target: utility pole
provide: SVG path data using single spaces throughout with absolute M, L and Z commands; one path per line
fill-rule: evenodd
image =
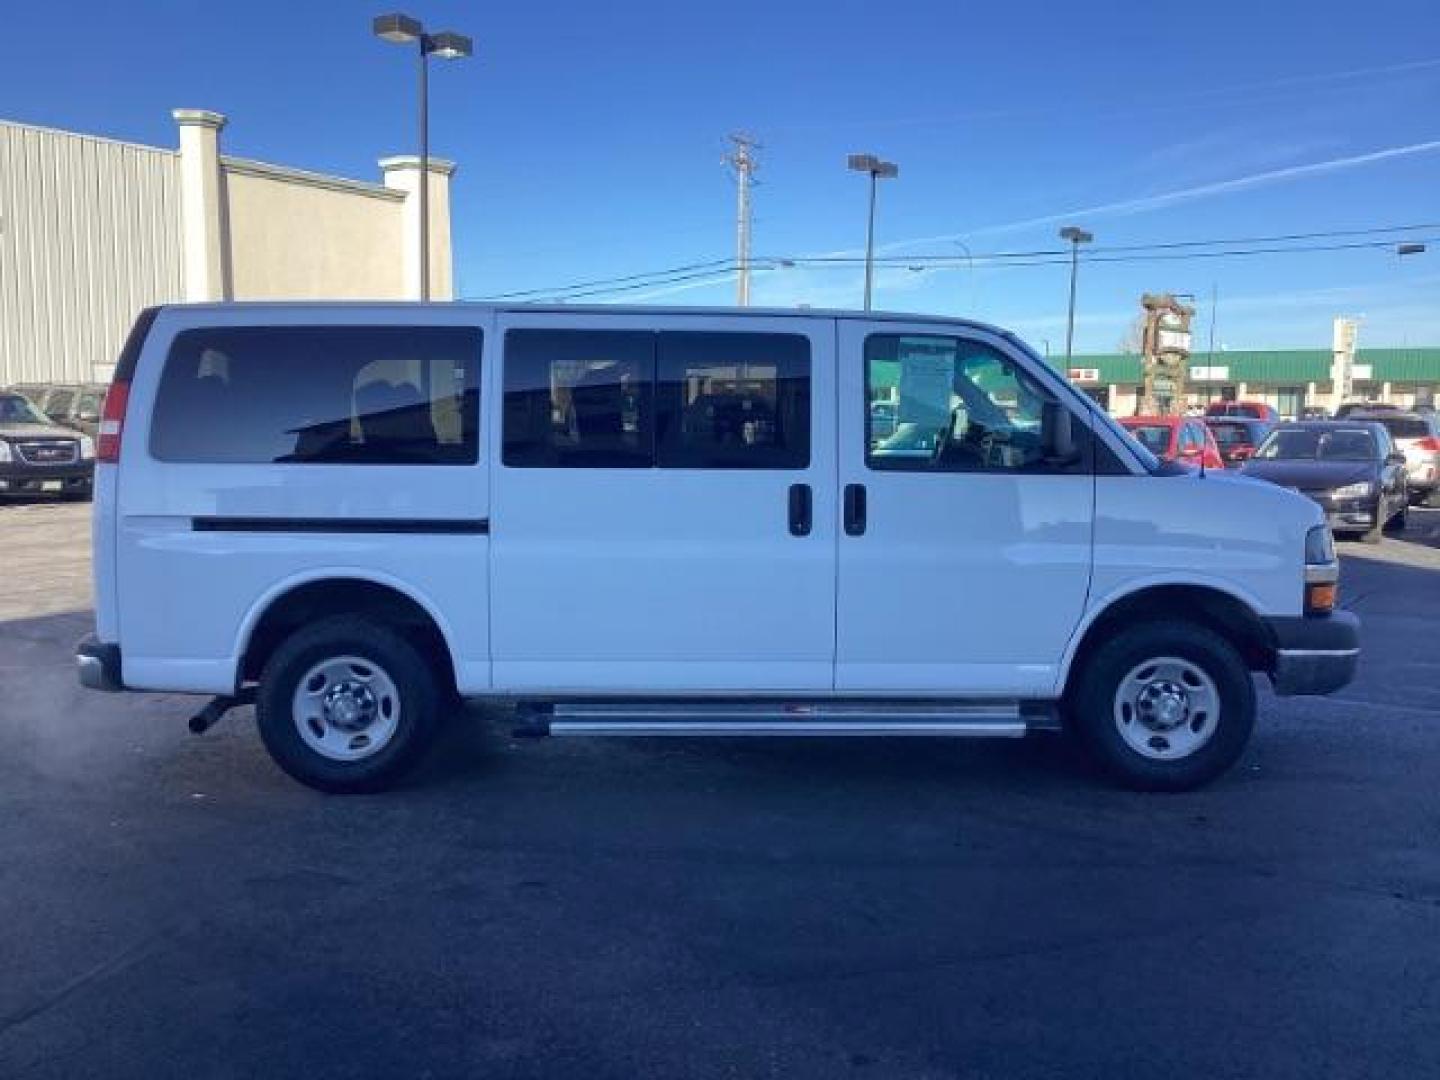
M 1207 353 L 1207 366 L 1214 368 L 1215 331 L 1218 302 L 1218 283 L 1212 281 L 1212 294 L 1211 317 L 1209 323 L 1209 339 Z
M 751 192 L 758 163 L 755 152 L 760 146 L 753 136 L 743 133 L 733 133 L 729 137 L 735 149 L 723 160 L 733 168 L 737 182 L 737 304 L 742 307 L 750 306 L 750 263 L 752 215 Z

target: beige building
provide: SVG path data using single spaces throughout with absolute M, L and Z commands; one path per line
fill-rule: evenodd
M 176 110 L 178 151 L 0 121 L 0 384 L 104 381 L 137 310 L 156 303 L 237 299 L 413 299 L 419 297 L 419 159 L 406 156 L 380 159 L 380 183 L 353 180 L 223 155 L 220 144 L 226 117 L 202 110 Z M 437 300 L 453 298 L 450 211 L 451 162 L 430 159 L 430 294 Z

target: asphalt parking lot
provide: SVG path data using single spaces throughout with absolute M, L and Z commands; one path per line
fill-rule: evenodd
M 1344 599 L 1365 618 L 1361 678 L 1334 698 L 1276 700 L 1265 691 L 1258 733 L 1240 767 L 1206 791 L 1170 797 L 1123 794 L 1096 782 L 1062 739 L 999 743 L 840 740 L 835 742 L 518 741 L 478 708 L 458 717 L 415 782 L 383 797 L 327 798 L 293 784 L 268 762 L 246 710 L 199 738 L 184 728 L 195 698 L 85 693 L 74 684 L 70 647 L 89 627 L 88 506 L 7 502 L 0 514 L 0 1077 L 1004 1077 L 1420 1077 L 1440 1074 L 1440 510 L 1414 512 L 1409 532 L 1374 548 L 1344 544 Z

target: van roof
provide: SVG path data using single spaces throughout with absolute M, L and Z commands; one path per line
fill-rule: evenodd
M 278 301 L 264 300 L 164 304 L 162 310 L 204 311 L 326 309 L 348 308 L 397 310 L 466 308 L 486 311 L 585 314 L 695 315 L 757 317 L 829 318 L 885 322 L 924 321 L 974 329 L 1010 337 L 1016 336 L 996 325 L 966 318 L 930 314 L 844 309 L 653 305 L 535 303 L 460 300 L 423 303 L 418 301 L 382 301 L 328 300 Z

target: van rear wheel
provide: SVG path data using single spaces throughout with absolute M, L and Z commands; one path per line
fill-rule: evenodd
M 263 742 L 276 763 L 295 780 L 320 790 L 337 793 L 374 792 L 390 786 L 414 765 L 428 748 L 438 723 L 439 697 L 434 670 L 411 644 L 386 625 L 354 616 L 338 616 L 321 620 L 292 634 L 277 647 L 262 671 L 256 699 L 257 721 Z
M 1256 707 L 1253 679 L 1237 650 L 1223 638 L 1204 627 L 1186 622 L 1147 622 L 1113 634 L 1088 657 L 1067 702 L 1070 722 L 1101 769 L 1122 785 L 1139 790 L 1189 791 L 1222 774 L 1239 758 L 1253 730 Z

